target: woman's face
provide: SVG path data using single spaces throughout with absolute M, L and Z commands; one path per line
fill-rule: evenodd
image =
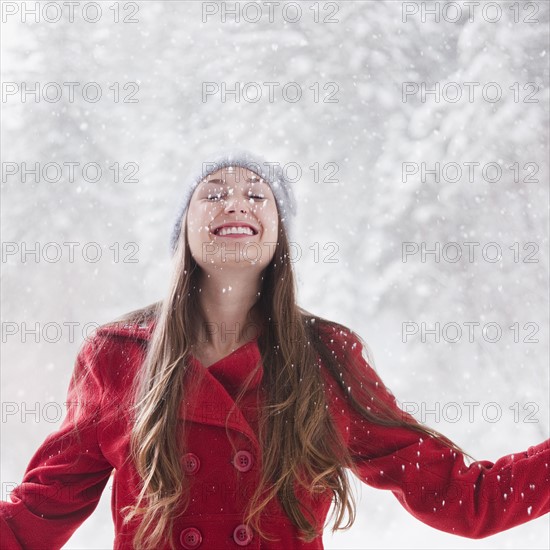
M 278 234 L 278 221 L 277 208 L 274 196 L 268 183 L 255 173 L 245 168 L 237 166 L 221 169 L 211 174 L 199 183 L 192 196 L 187 213 L 187 232 L 191 253 L 199 266 L 204 269 L 224 267 L 241 268 L 248 268 L 252 265 L 262 270 L 268 265 L 273 257 Z

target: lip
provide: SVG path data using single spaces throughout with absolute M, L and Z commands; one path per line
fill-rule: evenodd
M 239 238 L 256 236 L 260 232 L 257 228 L 251 224 L 246 222 L 229 222 L 227 223 L 221 224 L 211 229 L 211 234 L 219 238 Z M 247 227 L 253 231 L 254 235 L 242 234 L 233 234 L 221 236 L 216 233 L 219 230 L 228 227 Z

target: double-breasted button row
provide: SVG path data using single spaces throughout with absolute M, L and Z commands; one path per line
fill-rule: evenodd
M 236 469 L 241 472 L 247 472 L 253 467 L 253 457 L 251 453 L 245 450 L 240 450 L 234 455 L 232 463 Z M 186 473 L 192 475 L 196 474 L 199 470 L 201 465 L 199 457 L 193 453 L 186 453 L 183 458 L 183 466 Z
M 202 543 L 202 535 L 198 529 L 192 527 L 183 530 L 180 536 L 180 542 L 183 548 L 187 550 L 193 550 L 198 548 Z M 252 530 L 244 524 L 240 524 L 233 530 L 233 541 L 239 546 L 245 546 L 249 545 L 253 538 Z

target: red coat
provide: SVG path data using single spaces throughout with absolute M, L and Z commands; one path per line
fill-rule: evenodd
M 22 484 L 11 492 L 11 502 L 2 502 L 0 510 L 1 548 L 6 550 L 59 549 L 94 510 L 114 468 L 112 508 L 115 525 L 115 550 L 131 550 L 135 524 L 123 526 L 119 510 L 135 500 L 137 475 L 129 460 L 128 387 L 142 358 L 151 327 L 134 328 L 100 329 L 95 338 L 85 344 L 77 359 L 75 369 L 80 370 L 99 340 L 109 343 L 100 352 L 85 389 L 84 413 L 79 419 L 80 441 L 71 432 L 73 414 L 70 410 L 59 429 L 48 437 L 29 462 Z M 461 455 L 456 455 L 434 440 L 402 428 L 383 428 L 363 420 L 348 406 L 345 396 L 333 382 L 327 389 L 332 413 L 355 459 L 361 480 L 374 487 L 391 490 L 402 505 L 418 519 L 440 530 L 472 538 L 485 537 L 540 516 L 549 511 L 550 440 L 521 452 L 501 458 L 495 463 L 483 461 L 466 466 Z M 277 543 L 260 542 L 259 536 L 250 536 L 242 527 L 242 512 L 259 474 L 260 451 L 255 432 L 255 400 L 251 391 L 241 406 L 230 415 L 228 426 L 237 445 L 236 452 L 228 438 L 224 424 L 237 388 L 261 356 L 256 341 L 251 341 L 207 369 L 193 359 L 190 368 L 203 370 L 204 376 L 195 395 L 188 397 L 191 404 L 185 423 L 189 438 L 183 464 L 193 479 L 191 504 L 184 516 L 176 519 L 175 536 L 180 548 L 234 549 L 246 546 L 251 549 L 323 549 L 321 536 L 309 544 L 303 543 L 278 502 L 273 502 L 263 521 L 266 529 L 281 538 Z M 331 502 L 330 496 L 321 494 L 308 503 L 322 522 L 326 518 Z M 335 331 L 331 345 L 337 349 L 349 344 L 360 357 L 361 344 Z M 362 360 L 365 369 L 387 400 L 395 404 L 395 400 L 371 368 Z M 77 401 L 72 383 L 68 395 L 68 401 Z M 260 384 L 261 371 L 254 383 Z

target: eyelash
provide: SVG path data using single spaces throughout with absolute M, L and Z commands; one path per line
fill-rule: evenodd
M 208 195 L 208 196 L 204 198 L 208 201 L 210 201 L 217 200 L 221 198 L 222 194 L 216 194 L 214 195 Z M 248 198 L 251 198 L 257 200 L 266 200 L 266 197 L 257 195 L 248 195 Z

